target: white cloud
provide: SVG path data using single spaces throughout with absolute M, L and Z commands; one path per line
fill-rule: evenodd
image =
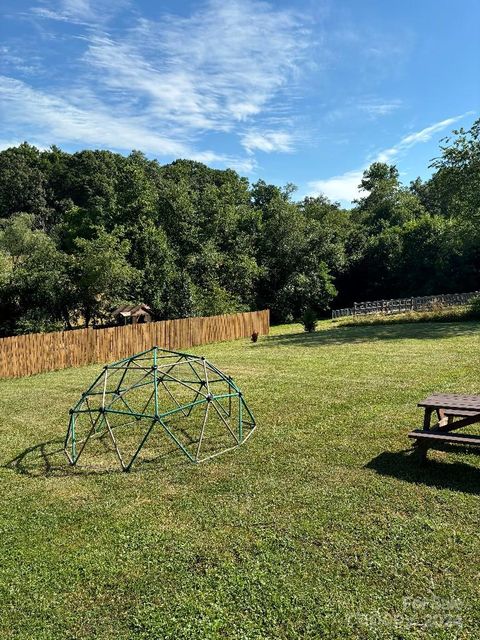
M 324 194 L 330 199 L 334 201 L 339 201 L 343 203 L 349 203 L 359 196 L 358 186 L 362 177 L 363 169 L 349 171 L 343 174 L 324 179 L 309 182 L 308 185 L 310 189 L 309 195 L 313 196 L 317 195 Z
M 397 146 L 399 150 L 410 147 L 420 142 L 426 142 L 431 139 L 434 134 L 444 130 L 446 127 L 450 126 L 467 115 L 468 114 L 462 114 L 462 115 L 446 119 L 425 128 L 417 132 L 415 132 L 404 137 Z
M 27 133 L 32 130 L 36 138 L 47 144 L 60 143 L 78 143 L 88 145 L 105 145 L 111 148 L 130 150 L 136 148 L 152 153 L 181 156 L 187 155 L 190 151 L 184 144 L 155 133 L 148 128 L 148 123 L 139 118 L 135 120 L 115 116 L 96 104 L 84 103 L 78 106 L 64 99 L 35 90 L 23 82 L 0 75 L 0 85 L 2 120 Z
M 367 101 L 358 103 L 358 108 L 372 118 L 382 117 L 388 115 L 401 108 L 402 104 L 401 100 L 393 100 L 388 102 L 382 101 Z
M 291 152 L 293 149 L 293 135 L 284 131 L 264 131 L 250 130 L 243 135 L 241 141 L 243 147 L 250 153 L 254 152 L 256 150 L 268 153 L 277 151 L 282 152 Z
M 32 8 L 31 13 L 41 18 L 58 21 L 87 26 L 94 26 L 106 22 L 113 15 L 128 4 L 131 0 L 96 0 L 93 2 L 90 0 L 50 0 L 50 2 L 45 2 L 45 6 Z
M 46 149 L 52 144 L 73 144 L 90 147 L 106 146 L 111 149 L 127 151 L 137 149 L 156 156 L 169 156 L 175 158 L 186 158 L 212 164 L 219 164 L 233 168 L 240 172 L 252 172 L 256 165 L 255 160 L 249 156 L 245 158 L 222 154 L 209 150 L 197 150 L 181 139 L 163 135 L 152 131 L 148 117 L 125 118 L 111 113 L 96 102 L 94 98 L 77 106 L 65 100 L 33 89 L 23 82 L 0 75 L 0 117 L 24 133 L 21 137 L 0 141 L 1 148 L 18 145 L 26 139 L 40 149 Z M 29 111 L 24 110 L 25 104 L 29 105 Z
M 293 78 L 303 57 L 308 40 L 300 18 L 292 11 L 275 9 L 269 4 L 247 0 L 233 0 L 227 3 L 211 0 L 189 18 L 165 15 L 161 21 L 140 20 L 133 29 L 120 39 L 92 36 L 84 59 L 94 73 L 94 77 L 115 98 L 131 92 L 148 101 L 148 108 L 155 117 L 169 120 L 183 127 L 206 130 L 229 131 L 235 128 L 239 122 L 250 120 L 264 112 L 275 112 L 271 100 L 287 87 L 292 90 Z
M 435 134 L 440 132 L 473 112 L 468 112 L 460 115 L 442 120 L 419 131 L 406 135 L 395 145 L 381 151 L 372 159 L 368 160 L 362 168 L 348 171 L 342 174 L 325 179 L 321 179 L 309 182 L 308 186 L 310 189 L 309 195 L 313 196 L 323 194 L 335 201 L 339 201 L 346 204 L 359 197 L 361 193 L 358 188 L 360 182 L 364 171 L 371 162 L 382 162 L 387 163 L 392 162 L 395 158 L 415 145 L 419 143 L 424 143 L 430 140 Z
M 256 0 L 211 0 L 197 5 L 190 17 L 166 14 L 157 20 L 135 19 L 127 30 L 107 32 L 104 17 L 129 0 L 52 0 L 33 10 L 37 18 L 67 21 L 78 25 L 77 39 L 86 45 L 63 87 L 39 89 L 11 77 L 3 77 L 0 104 L 4 109 L 5 137 L 10 138 L 18 131 L 28 131 L 47 146 L 53 143 L 105 146 L 118 150 L 137 148 L 158 156 L 187 157 L 228 164 L 251 171 L 256 165 L 254 151 L 291 151 L 294 137 L 285 129 L 292 125 L 288 105 L 296 90 L 296 80 L 311 36 L 305 28 L 305 19 L 294 11 Z M 197 149 L 198 140 L 207 133 L 213 135 L 228 133 L 238 136 L 249 157 L 220 154 Z

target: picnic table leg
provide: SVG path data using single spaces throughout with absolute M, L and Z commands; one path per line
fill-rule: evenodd
M 434 410 L 433 408 L 427 407 L 426 406 L 425 410 L 423 426 L 423 430 L 425 431 L 429 431 L 430 430 L 431 422 L 431 417 Z
M 425 463 L 427 459 L 428 445 L 426 441 L 417 441 L 417 451 L 420 464 L 421 463 Z M 424 416 L 423 429 L 425 431 L 429 431 L 431 426 L 431 417 L 434 410 L 433 408 L 426 407 Z

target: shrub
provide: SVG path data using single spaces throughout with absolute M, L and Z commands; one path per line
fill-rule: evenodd
M 307 308 L 302 315 L 301 322 L 306 332 L 313 332 L 316 330 L 317 322 L 317 317 L 315 312 L 312 308 Z
M 469 306 L 469 314 L 471 318 L 476 319 L 480 319 L 480 296 L 477 296 L 470 301 Z

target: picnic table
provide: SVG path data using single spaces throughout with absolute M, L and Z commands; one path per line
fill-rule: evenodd
M 463 428 L 480 422 L 480 395 L 471 395 L 435 393 L 416 405 L 425 409 L 423 424 L 423 428 L 409 432 L 408 437 L 416 440 L 420 459 L 424 462 L 429 447 L 439 443 L 475 446 L 480 446 L 480 436 L 466 433 L 453 433 Z M 432 417 L 436 413 L 437 420 L 432 426 Z

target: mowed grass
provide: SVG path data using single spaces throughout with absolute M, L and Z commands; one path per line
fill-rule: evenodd
M 480 393 L 480 326 L 474 322 L 333 328 L 326 321 L 315 334 L 306 335 L 299 326 L 279 327 L 255 345 L 246 340 L 205 346 L 195 349 L 234 377 L 256 415 L 259 428 L 244 447 L 201 465 L 192 465 L 176 450 L 154 462 L 137 465 L 129 474 L 118 472 L 112 457 L 111 470 L 70 469 L 60 451 L 69 409 L 100 368 L 95 366 L 0 382 L 0 638 L 48 640 L 72 638 L 159 639 L 233 638 L 246 639 L 321 638 L 472 638 L 480 636 L 479 585 L 480 457 L 467 451 L 431 452 L 429 465 L 421 468 L 411 453 L 407 432 L 421 424 L 422 415 L 415 403 L 433 391 Z

